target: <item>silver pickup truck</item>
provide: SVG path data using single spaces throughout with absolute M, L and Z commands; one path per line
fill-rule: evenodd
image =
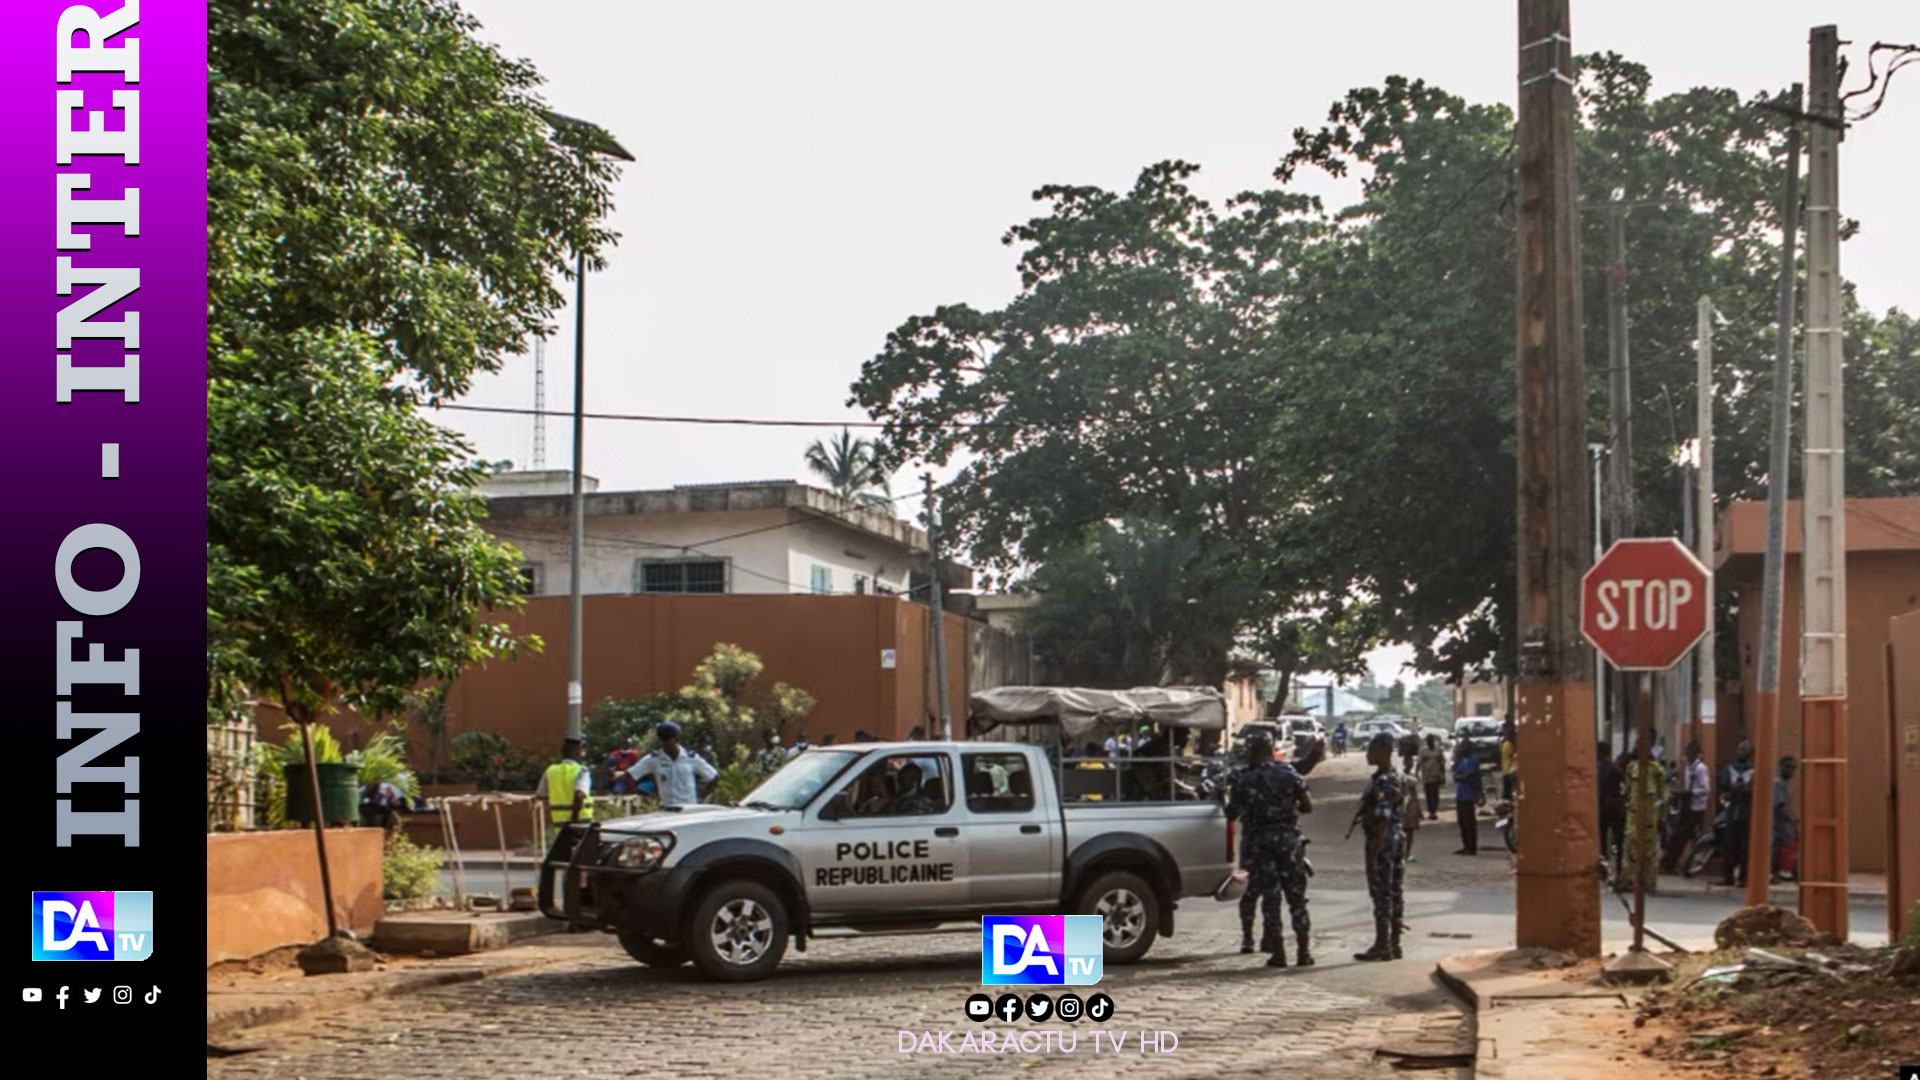
M 1174 907 L 1181 898 L 1211 895 L 1232 871 L 1231 832 L 1221 807 L 1211 800 L 1063 804 L 1048 756 L 1034 745 L 1005 742 L 909 742 L 809 748 L 735 806 L 685 806 L 618 821 L 577 823 L 562 830 L 542 865 L 539 895 L 542 912 L 576 926 L 614 932 L 630 955 L 649 966 L 677 966 L 690 960 L 709 976 L 732 982 L 765 978 L 779 964 L 790 942 L 800 951 L 821 927 L 893 932 L 924 930 L 989 914 L 1098 914 L 1104 918 L 1105 963 L 1130 963 L 1145 954 L 1156 936 L 1172 934 Z

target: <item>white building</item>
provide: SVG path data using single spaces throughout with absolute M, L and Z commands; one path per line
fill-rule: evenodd
M 886 512 L 856 505 L 830 492 L 788 480 L 736 484 L 679 486 L 669 490 L 601 492 L 589 477 L 582 480 L 587 487 L 582 593 L 904 594 L 920 576 L 927 542 L 924 532 Z M 568 595 L 571 516 L 570 474 L 502 473 L 487 479 L 488 530 L 522 550 L 530 595 Z

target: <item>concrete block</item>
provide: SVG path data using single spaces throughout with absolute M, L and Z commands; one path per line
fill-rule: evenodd
M 503 947 L 563 929 L 564 924 L 538 912 L 418 912 L 394 914 L 380 920 L 374 928 L 374 945 L 382 951 L 393 954 L 435 955 L 444 956 L 464 955 Z

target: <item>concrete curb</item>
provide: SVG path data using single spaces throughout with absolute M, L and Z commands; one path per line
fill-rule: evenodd
M 440 986 L 481 980 L 491 972 L 480 968 L 467 967 L 452 970 L 394 973 L 394 977 L 367 984 L 337 988 L 311 994 L 278 995 L 265 993 L 210 994 L 207 1033 L 209 1041 L 241 1031 L 300 1018 L 307 1015 Z M 220 1004 L 222 996 L 235 1000 Z

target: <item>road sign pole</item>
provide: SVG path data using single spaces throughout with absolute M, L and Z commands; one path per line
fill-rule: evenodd
M 1654 846 L 1644 840 L 1649 830 L 1657 836 L 1658 819 L 1652 817 L 1654 810 L 1647 793 L 1647 779 L 1652 767 L 1650 752 L 1653 725 L 1651 721 L 1655 696 L 1653 692 L 1653 672 L 1638 672 L 1635 711 L 1638 722 L 1635 746 L 1637 766 L 1633 795 L 1637 812 L 1634 833 L 1626 841 L 1636 847 L 1632 952 L 1644 952 L 1646 883 L 1649 873 L 1657 873 Z

